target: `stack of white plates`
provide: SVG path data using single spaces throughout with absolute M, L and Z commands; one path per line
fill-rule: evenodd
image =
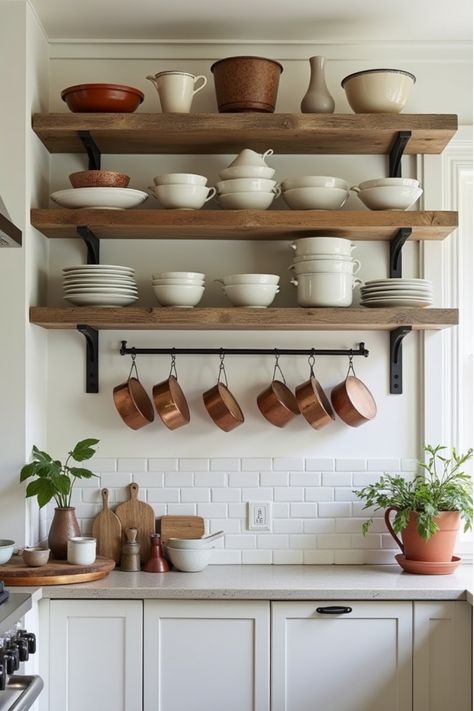
M 101 306 L 106 307 L 124 306 L 134 303 L 139 298 L 133 269 L 128 267 L 101 264 L 99 265 L 83 265 L 75 267 L 70 267 L 63 269 L 63 284 L 65 299 L 75 305 Z
M 432 305 L 433 297 L 432 283 L 428 280 L 416 278 L 412 279 L 398 278 L 387 278 L 378 280 L 369 281 L 361 287 L 361 305 L 368 307 L 381 307 L 400 306 L 427 307 Z

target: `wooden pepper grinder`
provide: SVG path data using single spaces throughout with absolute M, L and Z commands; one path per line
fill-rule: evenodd
M 140 544 L 136 541 L 137 533 L 137 528 L 128 528 L 126 531 L 127 541 L 122 545 L 121 560 L 121 571 L 133 572 L 140 571 Z
M 150 549 L 150 556 L 143 569 L 146 572 L 161 573 L 170 571 L 170 567 L 168 563 L 164 558 L 162 549 L 161 538 L 159 534 L 152 534 L 150 537 L 151 548 Z

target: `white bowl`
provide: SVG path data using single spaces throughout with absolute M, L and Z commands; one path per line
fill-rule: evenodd
M 331 254 L 337 254 L 346 256 L 350 256 L 351 251 L 357 246 L 348 239 L 343 238 L 318 236 L 319 237 L 311 237 L 301 238 L 294 241 L 291 246 L 294 251 L 296 256 L 300 257 L 313 255 L 318 253 Z
M 225 276 L 223 280 L 224 285 L 229 286 L 227 285 L 248 284 L 277 285 L 280 279 L 279 275 L 267 274 L 245 273 L 247 274 L 236 274 Z
M 272 155 L 273 155 L 273 150 L 269 149 L 262 154 L 257 153 L 251 149 L 246 148 L 242 150 L 236 158 L 230 163 L 229 167 L 242 166 L 255 166 L 268 167 L 264 159 Z
M 353 257 L 350 255 L 320 253 L 316 252 L 310 254 L 298 256 L 293 256 L 293 262 L 294 264 L 312 261 L 314 260 L 325 261 L 330 261 L 349 262 L 353 260 Z
M 309 209 L 328 210 L 341 209 L 349 197 L 349 191 L 338 188 L 308 187 L 296 188 L 283 191 L 283 198 L 290 208 L 304 210 Z
M 362 190 L 356 189 L 359 198 L 368 209 L 377 210 L 405 210 L 412 206 L 419 198 L 424 191 L 420 188 L 415 188 L 407 186 L 383 186 L 379 187 L 375 187 Z
M 261 308 L 269 306 L 273 301 L 276 295 L 279 291 L 279 286 L 271 284 L 235 284 L 222 287 L 224 292 L 231 303 L 235 306 Z
M 227 209 L 259 209 L 263 210 L 269 208 L 276 196 L 274 192 L 267 192 L 255 191 L 253 192 L 240 192 L 224 194 L 219 195 L 217 199 L 222 208 Z
M 205 186 L 207 182 L 207 177 L 196 174 L 186 173 L 170 173 L 154 177 L 153 181 L 155 185 L 172 184 L 190 184 L 202 186 Z
M 342 80 L 341 85 L 345 91 L 348 102 L 355 113 L 398 113 L 404 108 L 416 79 L 414 75 L 404 70 L 382 68 L 384 69 L 373 69 L 357 72 L 347 76 Z
M 283 190 L 287 190 L 304 187 L 316 187 L 337 188 L 345 190 L 349 189 L 348 183 L 344 180 L 339 178 L 327 176 L 301 176 L 303 177 L 288 178 L 281 182 L 281 186 Z
M 361 265 L 360 260 L 353 260 L 343 261 L 341 260 L 315 259 L 313 260 L 293 263 L 291 266 L 297 276 L 304 273 L 316 273 L 325 272 L 342 273 L 355 275 L 360 271 Z
M 204 280 L 197 280 L 175 279 L 157 279 L 152 281 L 152 286 L 159 285 L 179 285 L 200 286 L 204 286 L 205 284 Z
M 154 285 L 153 289 L 158 302 L 163 306 L 169 306 L 192 307 L 198 304 L 202 297 L 204 292 L 204 286 L 196 285 L 184 285 Z
M 155 279 L 167 278 L 178 279 L 201 280 L 205 279 L 205 273 L 200 273 L 181 271 L 169 271 L 160 273 L 152 274 L 152 278 Z
M 15 543 L 13 540 L 7 539 L 0 539 L 0 564 L 4 564 L 4 563 L 8 562 L 13 554 Z
M 186 184 L 166 184 L 152 187 L 149 188 L 152 195 L 158 199 L 163 207 L 167 209 L 180 209 L 185 210 L 196 209 L 200 209 L 203 205 L 214 197 L 217 189 L 198 185 Z
M 218 175 L 221 180 L 248 178 L 272 179 L 275 173 L 275 169 L 267 167 L 250 165 L 246 166 L 242 166 L 238 166 L 228 167 L 222 170 Z
M 364 181 L 359 184 L 358 187 L 361 190 L 374 187 L 395 186 L 406 186 L 414 188 L 419 188 L 420 186 L 419 181 L 415 179 L 405 178 L 381 178 Z
M 179 570 L 185 572 L 197 572 L 203 570 L 209 563 L 212 551 L 212 548 L 194 549 L 189 549 L 177 548 L 167 545 L 166 549 L 173 565 Z
M 76 188 L 57 191 L 51 194 L 51 199 L 58 204 L 64 207 L 74 209 L 88 208 L 107 209 L 128 209 L 136 207 L 145 201 L 148 197 L 147 193 L 142 191 L 128 188 L 86 187 L 88 188 Z
M 356 279 L 350 274 L 326 273 L 320 273 L 316 274 L 300 274 L 297 279 L 292 279 L 291 282 L 297 286 L 297 297 L 298 305 L 305 307 L 349 307 L 352 303 L 352 294 L 354 287 L 362 283 L 360 280 Z
M 257 178 L 242 178 L 240 179 L 225 180 L 217 183 L 216 187 L 219 194 L 224 194 L 238 192 L 247 192 L 255 191 L 272 192 L 276 185 L 277 181 Z

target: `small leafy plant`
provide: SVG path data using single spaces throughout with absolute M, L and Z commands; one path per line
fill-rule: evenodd
M 426 463 L 419 461 L 420 470 L 413 481 L 407 481 L 400 475 L 383 474 L 377 482 L 353 492 L 366 503 L 364 508 L 387 509 L 394 506 L 397 510 L 393 523 L 394 532 L 399 533 L 408 526 L 411 512 L 417 513 L 417 532 L 424 540 L 428 540 L 438 529 L 435 518 L 443 511 L 458 511 L 464 522 L 464 531 L 471 530 L 473 523 L 472 481 L 470 475 L 462 470 L 463 465 L 472 457 L 473 451 L 471 447 L 465 454 L 458 454 L 453 447 L 448 458 L 445 454 L 446 447 L 426 445 L 424 449 L 428 456 Z M 372 518 L 362 524 L 362 532 L 366 535 L 372 522 Z
M 60 460 L 55 460 L 48 454 L 33 446 L 33 461 L 21 468 L 20 481 L 22 482 L 32 477 L 37 477 L 27 485 L 26 497 L 36 496 L 40 508 L 44 507 L 53 497 L 58 508 L 69 507 L 71 504 L 72 489 L 77 479 L 89 479 L 96 475 L 88 469 L 69 465 L 70 460 L 80 462 L 90 459 L 95 453 L 94 447 L 100 440 L 90 438 L 78 442 L 70 452 L 64 464 Z

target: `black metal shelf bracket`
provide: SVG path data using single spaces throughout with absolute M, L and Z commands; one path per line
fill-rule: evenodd
M 400 278 L 402 275 L 402 250 L 405 243 L 408 240 L 412 233 L 412 228 L 400 228 L 395 235 L 390 241 L 390 252 L 389 275 L 390 278 Z
M 368 357 L 369 352 L 365 347 L 364 343 L 360 342 L 357 349 L 282 349 L 278 348 L 262 349 L 228 348 L 225 347 L 217 348 L 145 348 L 127 347 L 127 341 L 121 341 L 120 355 L 223 355 L 280 355 L 331 356 L 359 356 Z
M 402 343 L 405 336 L 412 331 L 412 326 L 403 326 L 390 331 L 390 394 L 402 394 L 403 390 L 403 374 Z
M 401 177 L 401 160 L 407 144 L 411 137 L 412 133 L 411 131 L 398 131 L 389 153 L 389 177 Z
M 85 324 L 77 324 L 77 330 L 84 335 L 86 340 L 86 393 L 99 393 L 99 335 L 97 330 Z
M 85 242 L 87 249 L 87 264 L 100 264 L 100 239 L 92 232 L 88 226 L 82 225 L 76 228 L 79 236 Z
M 89 170 L 100 170 L 101 166 L 101 152 L 91 135 L 89 131 L 79 130 L 78 135 L 86 151 L 88 156 L 89 162 L 88 166 Z

